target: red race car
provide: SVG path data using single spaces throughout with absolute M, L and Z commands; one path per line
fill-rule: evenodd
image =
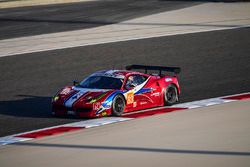
M 66 86 L 55 95 L 52 99 L 52 114 L 57 116 L 68 115 L 73 115 L 90 118 L 106 116 L 110 115 L 115 116 L 120 116 L 124 113 L 139 110 L 160 106 L 169 105 L 173 105 L 179 101 L 180 87 L 176 75 L 163 75 L 162 71 L 172 72 L 177 75 L 180 71 L 180 67 L 174 67 L 151 66 L 137 65 L 131 65 L 126 67 L 126 70 L 109 70 L 99 71 L 94 73 L 79 83 L 74 82 L 74 86 Z M 148 71 L 157 71 L 159 72 L 156 74 L 148 74 Z M 133 71 L 131 70 L 144 70 L 144 73 Z

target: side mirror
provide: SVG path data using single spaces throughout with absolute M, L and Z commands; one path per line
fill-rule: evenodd
M 74 87 L 75 86 L 79 85 L 79 82 L 75 80 L 73 82 Z

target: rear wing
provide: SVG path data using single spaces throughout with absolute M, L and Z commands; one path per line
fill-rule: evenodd
M 173 72 L 175 74 L 179 74 L 181 72 L 181 68 L 179 67 L 172 67 L 158 66 L 154 66 L 138 65 L 128 65 L 130 66 L 126 66 L 126 70 L 141 69 L 145 70 L 146 75 L 149 69 L 150 70 L 155 70 L 159 71 L 159 74 L 161 77 L 162 71 L 170 72 Z

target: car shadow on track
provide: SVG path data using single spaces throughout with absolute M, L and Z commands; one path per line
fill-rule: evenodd
M 250 156 L 250 152 L 229 151 L 222 151 L 202 150 L 187 150 L 181 149 L 161 148 L 153 148 L 133 147 L 113 146 L 106 146 L 86 145 L 78 145 L 64 144 L 60 144 L 40 143 L 35 143 L 28 142 L 24 143 L 15 143 L 12 145 L 28 146 L 39 147 L 62 148 L 79 149 L 98 150 L 102 150 L 119 151 L 123 151 L 142 152 L 161 153 L 183 154 L 194 154 L 211 155 L 215 155 L 234 156 Z
M 184 1 L 197 2 L 222 2 L 226 3 L 235 2 L 247 2 L 250 0 L 158 0 L 161 1 L 182 1 L 186 2 Z
M 51 97 L 47 97 L 28 95 L 18 95 L 16 96 L 23 99 L 4 101 L 0 101 L 0 114 L 5 115 L 20 117 L 25 117 L 44 118 L 49 118 L 53 117 L 51 113 Z M 77 119 L 79 118 L 73 117 L 62 117 L 65 118 L 73 119 Z

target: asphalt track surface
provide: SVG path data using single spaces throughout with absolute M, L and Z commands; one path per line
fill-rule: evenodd
M 65 31 L 89 28 L 111 24 L 118 23 L 122 21 L 153 14 L 166 11 L 174 10 L 202 3 L 199 1 L 186 1 L 142 0 L 116 0 L 102 1 L 85 2 L 73 3 L 57 5 L 49 5 L 30 7 L 25 7 L 2 9 L 0 11 L 0 39 L 5 39 L 24 36 L 28 36 L 42 34 Z
M 182 72 L 179 76 L 182 92 L 181 101 L 184 102 L 250 91 L 250 55 L 250 28 L 243 28 L 241 29 L 229 30 L 180 35 L 156 38 L 120 42 L 58 50 L 36 53 L 5 57 L 0 58 L 0 69 L 1 73 L 0 80 L 0 128 L 0 136 L 3 136 L 16 133 L 70 122 L 78 121 L 80 119 L 68 118 L 53 118 L 50 114 L 50 105 L 51 97 L 57 90 L 65 85 L 70 85 L 74 79 L 80 80 L 95 71 L 103 69 L 121 68 L 129 64 L 144 64 L 174 66 L 181 66 Z

